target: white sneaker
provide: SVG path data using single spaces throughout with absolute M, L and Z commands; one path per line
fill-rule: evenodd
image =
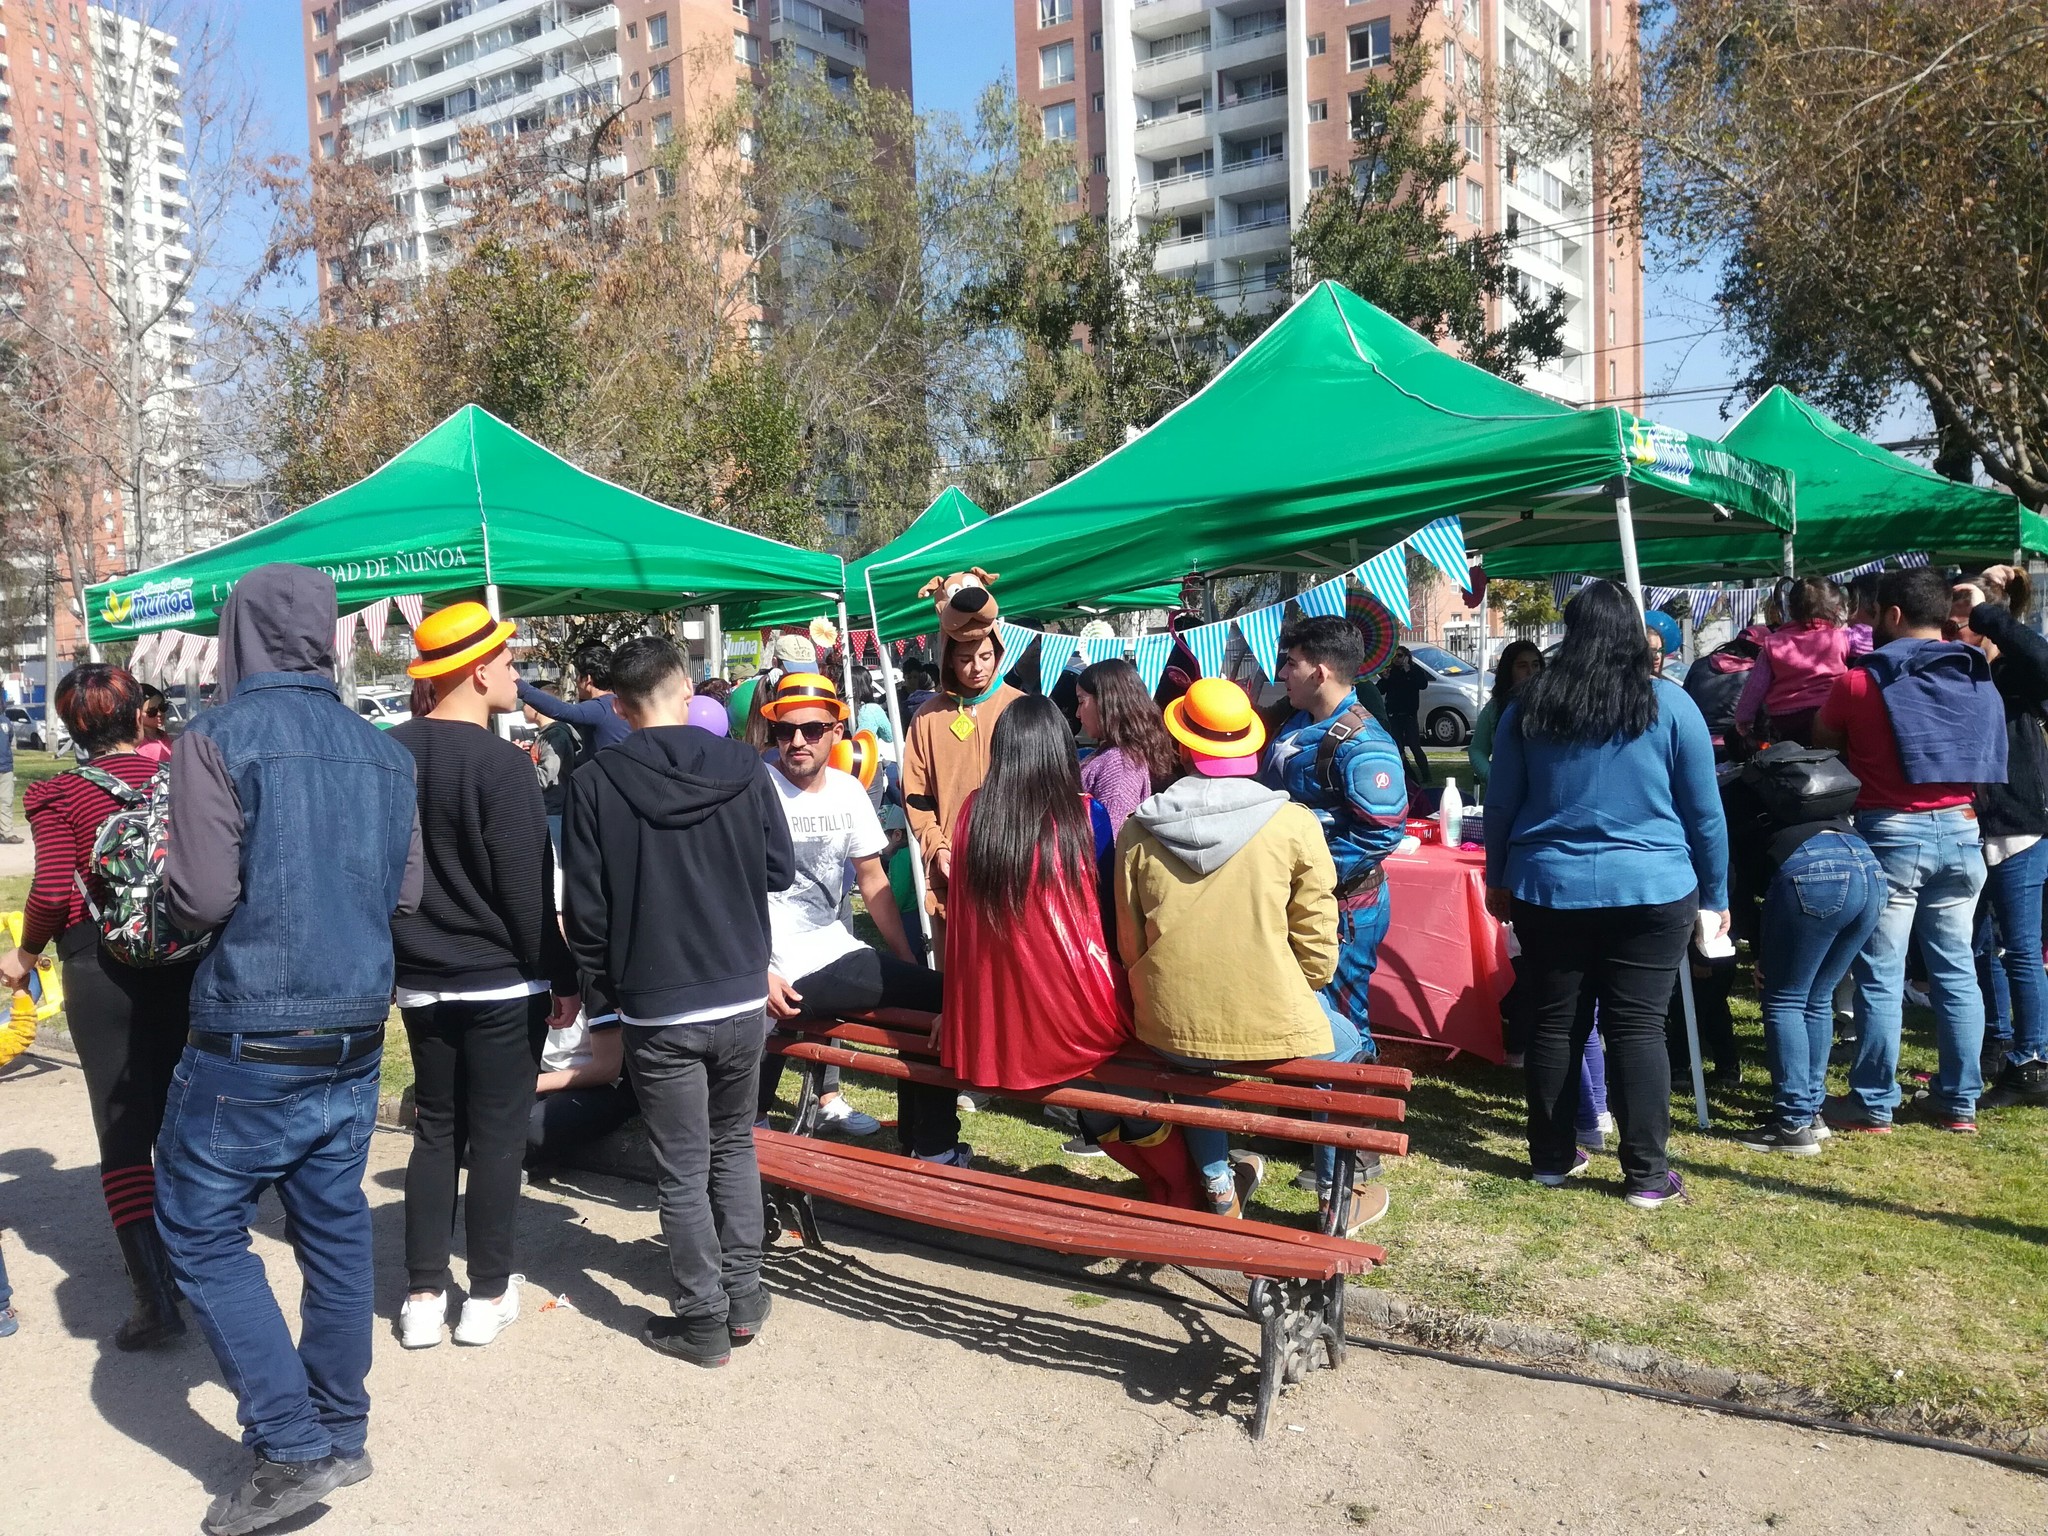
M 821 1099 L 818 1105 L 818 1115 L 821 1123 L 854 1137 L 868 1137 L 877 1134 L 882 1126 L 877 1118 L 856 1109 L 839 1093 L 830 1097 Z
M 448 1300 L 446 1292 L 439 1292 L 427 1297 L 407 1297 L 402 1306 L 399 1318 L 399 1334 L 401 1346 L 407 1349 L 423 1349 L 440 1344 L 447 1316 Z
M 471 1346 L 488 1345 L 519 1316 L 518 1292 L 524 1276 L 515 1275 L 509 1278 L 505 1292 L 496 1300 L 482 1300 L 473 1296 L 465 1300 L 460 1319 L 453 1331 L 454 1343 Z

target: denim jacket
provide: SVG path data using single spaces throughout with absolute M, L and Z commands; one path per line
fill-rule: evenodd
M 166 876 L 173 914 L 196 927 L 222 926 L 219 939 L 199 961 L 190 998 L 193 1027 L 236 1033 L 278 1033 L 381 1022 L 389 1010 L 394 982 L 390 918 L 419 900 L 414 764 L 405 749 L 344 705 L 332 680 L 316 671 L 271 671 L 242 676 L 225 706 L 203 712 L 180 737 L 172 756 L 171 821 Z

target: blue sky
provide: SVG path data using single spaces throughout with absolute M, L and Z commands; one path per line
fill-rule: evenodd
M 1734 377 L 1736 366 L 1723 352 L 1717 336 L 1695 334 L 1718 323 L 1707 300 L 1713 284 L 1702 277 L 1659 273 L 1653 262 L 1646 288 L 1644 389 L 1653 392 L 1644 412 L 1672 425 L 1717 438 L 1725 429 L 1717 386 Z M 968 114 L 979 91 L 999 73 L 1015 68 L 1010 0 L 911 0 L 914 94 L 919 108 Z M 300 8 L 289 0 L 240 0 L 237 35 L 258 88 L 274 151 L 306 156 Z M 1925 431 L 1924 410 L 1894 411 L 1877 435 L 1892 438 Z M 310 295 L 303 280 L 279 299 L 302 302 Z

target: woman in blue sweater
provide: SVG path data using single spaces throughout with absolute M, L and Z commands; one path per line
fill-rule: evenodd
M 1566 636 L 1556 660 L 1518 694 L 1497 731 L 1486 807 L 1487 905 L 1496 917 L 1512 921 L 1524 955 L 1520 979 L 1533 993 L 1526 1063 L 1529 1110 L 1528 1139 L 1535 1180 L 1555 1188 L 1586 1166 L 1573 1132 L 1588 1019 L 1578 1007 L 1582 987 L 1597 996 L 1626 1197 L 1633 1206 L 1654 1210 L 1682 1196 L 1682 1183 L 1666 1162 L 1670 1084 L 1664 1021 L 1679 965 L 1699 911 L 1708 911 L 1721 932 L 1727 927 L 1726 835 L 1709 735 L 1699 710 L 1681 688 L 1654 677 L 1642 616 L 1621 585 L 1603 580 L 1586 586 L 1565 609 Z

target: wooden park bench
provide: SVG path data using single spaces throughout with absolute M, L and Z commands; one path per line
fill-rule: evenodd
M 1344 1237 L 1360 1154 L 1404 1155 L 1407 1136 L 1374 1122 L 1401 1122 L 1411 1075 L 1401 1068 L 1304 1060 L 1277 1061 L 1217 1077 L 1185 1070 L 1134 1044 L 1075 1083 L 999 1096 L 1043 1105 L 1226 1130 L 1236 1135 L 1337 1149 L 1337 1170 L 1327 1230 L 1311 1231 L 919 1160 L 866 1147 L 815 1139 L 819 1079 L 829 1066 L 956 1091 L 968 1087 L 940 1066 L 925 1033 L 870 1020 L 783 1021 L 768 1048 L 805 1069 L 791 1132 L 756 1131 L 758 1161 L 778 1226 L 820 1247 L 813 1196 L 913 1223 L 1062 1254 L 1175 1267 L 1237 1305 L 1202 1272 L 1225 1271 L 1248 1279 L 1247 1312 L 1261 1327 L 1260 1378 L 1251 1432 L 1263 1437 L 1278 1390 L 1318 1368 L 1338 1368 L 1344 1359 L 1345 1280 L 1384 1261 L 1384 1249 Z M 1132 1089 L 1171 1098 L 1134 1097 Z

